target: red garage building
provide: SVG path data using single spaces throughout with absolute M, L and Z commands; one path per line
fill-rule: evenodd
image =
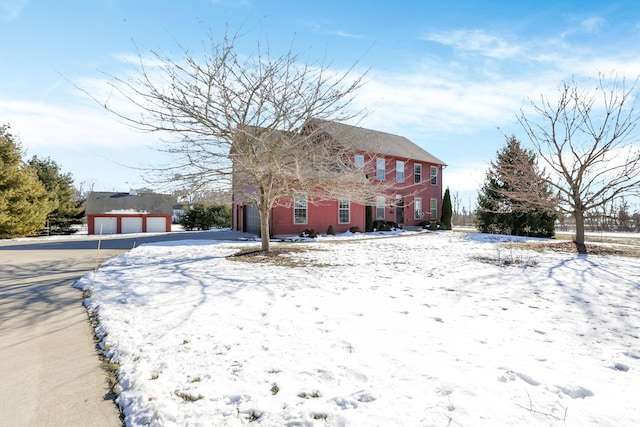
M 171 232 L 172 213 L 175 199 L 172 195 L 149 193 L 138 193 L 133 191 L 128 193 L 106 192 L 90 192 L 86 204 L 86 214 L 89 234 L 118 234 L 156 232 Z

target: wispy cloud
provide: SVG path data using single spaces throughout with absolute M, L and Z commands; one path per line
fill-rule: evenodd
M 422 37 L 422 39 L 449 46 L 459 52 L 470 54 L 475 54 L 492 58 L 503 59 L 516 57 L 522 53 L 520 46 L 512 44 L 504 39 L 481 30 L 458 29 L 458 30 L 429 34 Z
M 21 12 L 27 4 L 29 0 L 0 0 L 0 19 L 5 20 L 12 20 L 18 17 Z
M 605 19 L 595 16 L 584 19 L 580 22 L 580 27 L 584 32 L 591 33 L 598 33 L 604 27 L 606 23 Z
M 341 37 L 357 39 L 366 39 L 369 37 L 363 34 L 357 34 L 346 32 L 342 30 L 328 30 L 330 31 L 325 31 L 325 34 Z

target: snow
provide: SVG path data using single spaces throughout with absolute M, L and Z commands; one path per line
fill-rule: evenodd
M 129 214 L 133 215 L 136 214 L 149 214 L 149 212 L 145 210 L 129 209 L 117 209 L 106 212 L 104 213 L 107 214 L 121 214 L 125 215 Z
M 519 240 L 469 233 L 417 233 L 374 239 L 334 238 L 286 245 L 306 250 L 290 254 L 291 266 L 234 261 L 224 258 L 256 242 L 187 241 L 147 244 L 111 260 L 75 285 L 92 291 L 87 307 L 98 312 L 100 321 L 97 331 L 108 356 L 120 363 L 118 404 L 123 408 L 127 426 L 239 426 L 243 425 L 290 426 L 608 426 L 638 425 L 640 419 L 640 272 L 637 259 L 547 252 L 500 246 L 498 240 Z

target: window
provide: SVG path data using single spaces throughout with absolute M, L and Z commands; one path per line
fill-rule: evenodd
M 430 201 L 430 219 L 433 220 L 437 220 L 437 199 L 435 198 L 431 198 Z
M 437 166 L 431 166 L 430 169 L 430 181 L 433 186 L 437 185 L 437 178 L 438 170 Z
M 399 182 L 404 182 L 404 171 L 405 163 L 402 161 L 396 161 L 396 181 Z
M 376 219 L 379 219 L 384 220 L 385 216 L 385 204 L 386 206 L 385 200 L 385 196 L 376 196 Z
M 414 183 L 421 183 L 422 181 L 422 165 L 420 164 L 414 164 Z
M 422 208 L 422 199 L 417 197 L 414 200 L 414 219 L 419 220 L 421 220 L 423 215 Z
M 307 194 L 296 194 L 294 197 L 294 224 L 306 224 L 308 220 L 307 198 Z
M 359 154 L 355 154 L 357 155 L 354 155 L 354 163 L 356 167 L 363 167 L 364 165 L 364 155 Z
M 342 224 L 349 223 L 350 221 L 350 200 L 347 198 L 338 198 L 338 222 Z
M 378 158 L 376 161 L 376 179 L 379 180 L 384 180 L 385 178 L 385 159 L 383 158 Z

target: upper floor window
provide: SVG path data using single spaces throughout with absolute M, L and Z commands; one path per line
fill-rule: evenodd
M 356 167 L 363 167 L 364 165 L 364 155 L 359 154 L 355 154 L 357 155 L 354 155 L 354 163 Z
M 306 224 L 308 221 L 308 213 L 307 194 L 296 194 L 294 197 L 294 224 Z
M 414 183 L 421 183 L 422 181 L 422 165 L 420 164 L 414 164 Z
M 376 161 L 376 179 L 379 180 L 384 180 L 385 178 L 385 159 L 383 158 L 378 158 Z
M 437 185 L 437 182 L 438 170 L 437 166 L 431 166 L 430 169 L 430 182 L 433 186 Z
M 338 198 L 338 222 L 342 224 L 349 223 L 350 221 L 350 200 L 347 198 Z
M 404 174 L 405 162 L 401 161 L 396 161 L 396 181 L 399 182 L 404 182 L 405 176 Z

